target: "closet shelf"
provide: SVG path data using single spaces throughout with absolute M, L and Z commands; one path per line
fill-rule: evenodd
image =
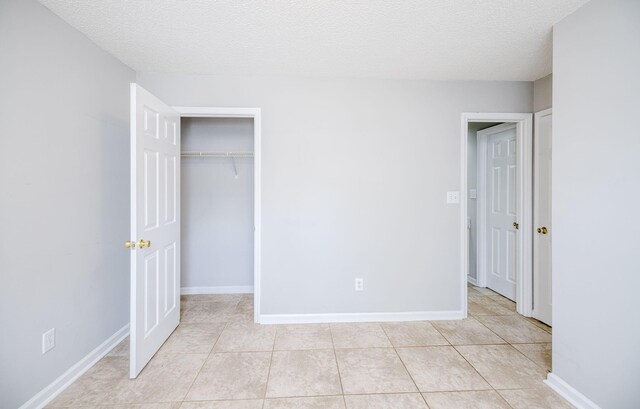
M 253 152 L 223 152 L 201 151 L 185 151 L 181 152 L 181 156 L 185 157 L 222 158 L 251 158 L 254 156 Z

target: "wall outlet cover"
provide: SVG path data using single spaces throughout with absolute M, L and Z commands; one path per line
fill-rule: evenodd
M 44 333 L 42 336 L 42 354 L 46 353 L 50 350 L 55 347 L 55 328 L 52 328 Z
M 363 279 L 361 278 L 356 278 L 355 281 L 355 291 L 363 291 L 364 289 L 363 283 Z

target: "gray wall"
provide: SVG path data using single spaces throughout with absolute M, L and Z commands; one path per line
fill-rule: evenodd
M 128 254 L 121 245 L 128 238 L 129 216 L 128 82 L 135 80 L 135 73 L 106 53 L 35 1 L 5 0 L 0 3 L 0 224 L 0 381 L 0 408 L 18 407 L 76 363 L 128 322 L 129 278 Z M 41 334 L 52 327 L 56 328 L 57 346 L 45 355 L 41 355 Z
M 381 80 L 318 80 L 251 77 L 247 78 L 145 73 L 138 73 L 140 84 L 171 105 L 261 107 L 263 122 L 262 217 L 262 313 L 269 314 L 439 311 L 460 310 L 460 206 L 446 204 L 446 191 L 460 189 L 460 114 L 467 111 L 498 112 L 531 112 L 533 96 L 531 82 L 449 82 Z M 354 293 L 355 277 L 364 277 L 365 292 Z
M 640 408 L 640 321 L 638 317 L 640 278 L 639 253 L 640 209 L 640 136 L 637 129 L 640 87 L 640 2 L 633 0 L 592 0 L 554 28 L 553 170 L 553 373 L 605 409 Z
M 553 80 L 553 76 L 554 75 L 550 74 L 533 82 L 533 108 L 534 112 L 538 112 L 552 107 L 552 95 L 553 91 L 552 86 Z
M 232 160 L 225 158 L 183 158 L 181 170 L 181 273 L 182 287 L 253 286 L 253 277 L 254 175 L 253 158 L 235 159 L 239 178 L 235 178 Z M 182 151 L 230 151 L 253 152 L 253 118 L 183 118 L 182 123 Z

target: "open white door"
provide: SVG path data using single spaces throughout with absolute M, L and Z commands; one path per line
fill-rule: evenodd
M 180 117 L 173 109 L 136 84 L 131 84 L 131 238 L 127 245 L 131 248 L 130 345 L 130 377 L 135 378 L 145 366 L 177 326 L 180 317 Z
M 552 153 L 551 149 L 552 137 L 552 110 L 548 109 L 535 114 L 534 119 L 534 205 L 533 272 L 534 291 L 533 317 L 551 326 L 552 324 L 551 291 L 552 265 L 551 240 L 551 185 Z
M 486 280 L 487 287 L 508 298 L 515 301 L 518 263 L 518 222 L 517 143 L 517 126 L 514 122 L 495 126 L 478 132 L 478 138 L 486 138 L 486 168 L 479 171 L 485 172 L 486 189 L 484 193 L 486 214 L 478 217 L 485 217 L 485 254 L 483 258 L 485 262 Z

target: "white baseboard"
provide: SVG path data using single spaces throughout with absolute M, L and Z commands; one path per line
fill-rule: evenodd
M 262 324 L 292 324 L 315 323 L 333 323 L 356 322 L 381 322 L 404 321 L 448 320 L 454 320 L 463 319 L 464 315 L 462 311 L 427 311 L 425 312 L 407 312 L 385 313 L 341 313 L 319 314 L 261 314 L 258 321 Z
M 28 401 L 22 405 L 19 409 L 40 409 L 50 402 L 109 352 L 125 338 L 129 335 L 129 324 L 127 324 L 111 336 L 96 348 L 65 372 L 58 378 L 39 392 Z
M 181 287 L 181 294 L 184 295 L 213 294 L 249 294 L 254 292 L 254 286 L 216 286 L 212 287 Z
M 477 279 L 470 276 L 467 276 L 467 281 L 472 284 L 476 286 L 478 286 L 477 281 Z
M 560 378 L 552 373 L 548 373 L 547 380 L 543 381 L 561 396 L 573 405 L 578 409 L 601 409 L 599 406 Z

